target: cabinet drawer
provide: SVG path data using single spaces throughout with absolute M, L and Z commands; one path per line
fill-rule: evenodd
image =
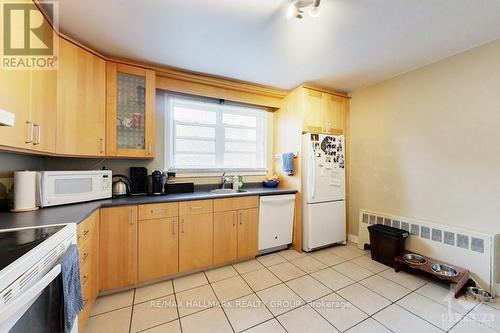
M 176 202 L 172 203 L 168 203 L 148 204 L 139 206 L 139 220 L 155 219 L 160 218 L 174 217 L 179 215 L 179 204 Z
M 92 235 L 92 231 L 96 228 L 97 222 L 99 215 L 99 211 L 95 211 L 87 218 L 83 221 L 77 225 L 77 239 L 78 245 L 79 245 L 86 241 Z
M 238 197 L 234 198 L 218 199 L 214 200 L 214 212 L 228 211 L 235 210 L 253 208 L 257 208 L 259 205 L 259 196 L 248 196 L 246 197 Z
M 190 201 L 180 202 L 179 205 L 179 215 L 182 216 L 200 214 L 213 212 L 213 200 L 197 200 L 195 201 Z

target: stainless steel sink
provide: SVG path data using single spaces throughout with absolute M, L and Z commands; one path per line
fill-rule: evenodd
M 209 191 L 213 194 L 229 194 L 234 193 L 236 192 L 232 189 L 216 189 Z M 247 192 L 244 190 L 238 190 L 237 192 L 239 193 L 243 192 Z

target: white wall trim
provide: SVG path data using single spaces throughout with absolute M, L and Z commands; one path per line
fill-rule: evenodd
M 357 235 L 349 234 L 348 235 L 348 241 L 350 241 L 357 244 L 358 242 L 358 237 Z

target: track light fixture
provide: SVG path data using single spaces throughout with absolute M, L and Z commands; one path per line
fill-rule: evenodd
M 293 17 L 300 19 L 302 19 L 304 14 L 304 10 L 308 8 L 308 12 L 311 17 L 315 17 L 319 16 L 320 12 L 319 8 L 321 0 L 289 0 L 289 3 L 287 11 L 287 18 L 289 19 Z

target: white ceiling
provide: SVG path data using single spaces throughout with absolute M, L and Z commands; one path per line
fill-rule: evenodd
M 60 25 L 63 32 L 106 54 L 154 63 L 287 89 L 308 82 L 343 91 L 353 91 L 490 41 L 500 38 L 500 0 L 322 0 L 320 17 L 286 20 L 287 0 L 62 0 L 60 4 Z

